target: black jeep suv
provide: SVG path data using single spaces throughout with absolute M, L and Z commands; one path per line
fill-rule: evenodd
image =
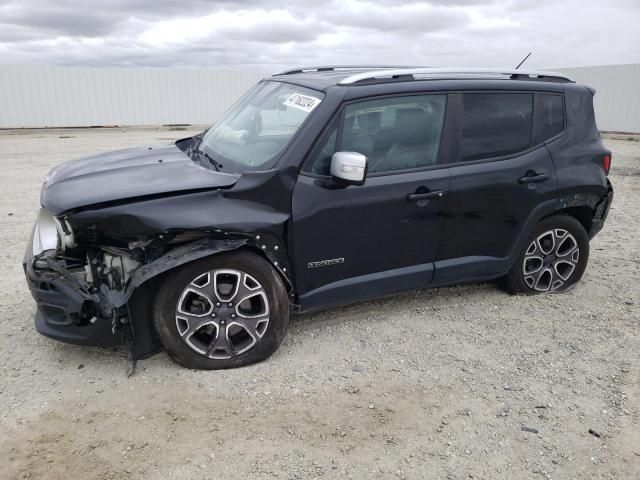
M 290 312 L 304 312 L 346 304 L 403 290 L 501 278 L 510 293 L 562 292 L 574 285 L 584 275 L 589 253 L 589 241 L 603 226 L 614 194 L 607 178 L 612 154 L 603 146 L 595 123 L 592 99 L 595 91 L 560 74 L 541 72 L 382 67 L 311 67 L 282 72 L 255 85 L 210 129 L 167 146 L 125 150 L 64 163 L 51 171 L 42 186 L 40 212 L 24 261 L 28 284 L 37 303 L 36 330 L 49 337 L 73 343 L 108 346 L 130 341 L 134 360 L 164 348 L 179 363 L 190 368 L 228 368 L 263 360 L 277 348 L 285 333 Z

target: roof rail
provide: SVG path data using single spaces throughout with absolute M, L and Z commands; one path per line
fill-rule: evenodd
M 343 70 L 353 70 L 357 69 L 362 70 L 398 69 L 419 68 L 429 68 L 427 67 L 418 67 L 403 65 L 325 65 L 323 66 L 310 66 L 298 67 L 282 71 L 275 74 L 273 76 L 296 74 L 307 72 L 315 72 Z
M 507 69 L 465 68 L 430 68 L 420 67 L 414 68 L 407 68 L 376 70 L 353 74 L 339 81 L 338 85 L 352 85 L 362 81 L 380 79 L 391 77 L 412 76 L 416 80 L 416 76 L 430 78 L 475 78 L 508 77 L 512 79 L 536 79 L 548 81 L 573 82 L 571 78 L 563 74 L 554 72 Z

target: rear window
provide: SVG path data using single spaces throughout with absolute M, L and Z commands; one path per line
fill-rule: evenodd
M 561 95 L 551 94 L 537 94 L 536 113 L 536 132 L 534 140 L 536 144 L 541 143 L 559 134 L 564 128 L 564 113 L 563 100 Z
M 490 158 L 513 154 L 526 150 L 531 146 L 533 115 L 533 95 L 521 93 L 464 93 L 463 98 L 463 124 L 460 157 L 460 161 L 470 161 Z

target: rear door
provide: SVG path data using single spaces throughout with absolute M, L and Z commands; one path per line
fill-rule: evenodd
M 449 183 L 447 148 L 442 148 L 442 142 L 447 96 L 442 93 L 381 98 L 372 98 L 347 104 L 316 146 L 298 179 L 292 198 L 292 238 L 297 290 L 302 308 L 306 310 L 351 302 L 399 290 L 428 285 L 432 278 L 434 257 L 437 251 L 443 224 L 443 214 Z M 369 170 L 364 185 L 339 188 L 328 178 L 331 156 L 336 151 L 355 151 L 367 155 Z
M 451 185 L 442 240 L 435 263 L 434 284 L 444 284 L 464 280 L 480 279 L 502 273 L 510 267 L 512 252 L 521 232 L 534 210 L 555 197 L 556 180 L 553 162 L 544 144 L 534 139 L 534 94 L 529 92 L 466 92 L 450 95 L 450 108 L 456 111 L 460 123 L 458 149 L 450 169 Z

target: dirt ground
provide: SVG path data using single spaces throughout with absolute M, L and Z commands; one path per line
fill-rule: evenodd
M 60 344 L 38 335 L 33 328 L 34 306 L 23 277 L 21 258 L 37 213 L 40 181 L 51 167 L 67 159 L 117 148 L 167 142 L 190 132 L 164 129 L 103 129 L 0 132 L 0 478 L 165 478 L 398 479 L 640 478 L 640 140 L 622 135 L 605 139 L 614 153 L 611 177 L 617 195 L 605 229 L 593 242 L 590 262 L 583 281 L 568 294 L 527 297 L 511 297 L 491 283 L 410 292 L 387 299 L 295 318 L 281 348 L 266 362 L 241 369 L 215 372 L 191 371 L 178 367 L 164 353 L 139 363 L 137 373 L 128 379 L 127 350 L 113 351 Z

